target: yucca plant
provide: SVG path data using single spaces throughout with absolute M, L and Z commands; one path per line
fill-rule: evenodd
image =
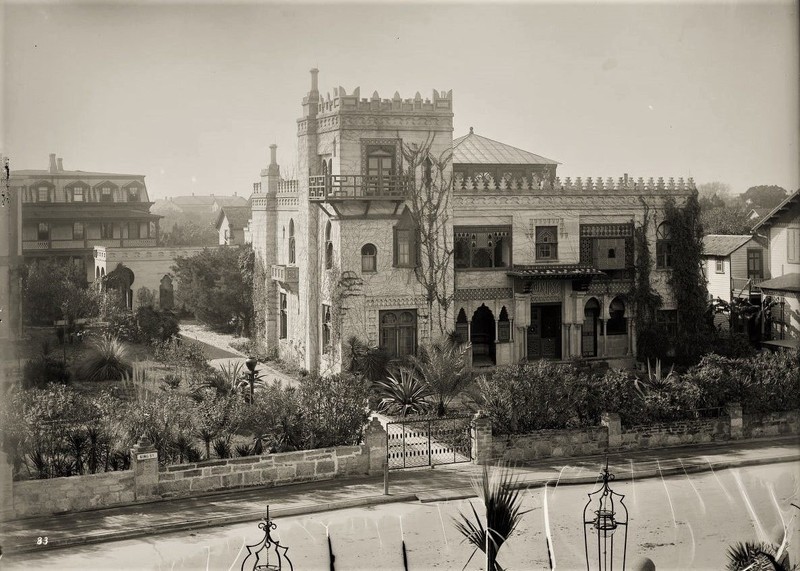
M 728 571 L 795 571 L 799 568 L 790 564 L 787 552 L 781 552 L 772 545 L 764 542 L 739 542 L 728 548 Z
M 228 438 L 220 437 L 213 441 L 213 446 L 216 456 L 221 459 L 230 458 L 232 454 L 230 442 Z
M 91 381 L 120 380 L 127 374 L 131 374 L 133 369 L 129 359 L 129 350 L 117 337 L 105 336 L 96 342 L 78 366 L 79 376 L 86 380 Z
M 391 373 L 384 379 L 373 383 L 373 389 L 380 400 L 378 407 L 379 412 L 405 417 L 409 414 L 422 414 L 427 412 L 432 408 L 428 398 L 430 393 L 426 384 L 418 378 L 416 369 L 409 367 L 399 367 L 396 371 Z
M 464 568 L 479 550 L 486 555 L 487 571 L 503 571 L 497 561 L 498 552 L 504 543 L 510 538 L 526 511 L 521 510 L 522 499 L 517 484 L 517 479 L 507 467 L 502 467 L 491 469 L 484 464 L 481 478 L 473 481 L 473 486 L 485 509 L 485 517 L 481 517 L 471 501 L 472 516 L 459 513 L 459 518 L 454 518 L 456 528 L 464 537 L 464 541 L 475 547 Z

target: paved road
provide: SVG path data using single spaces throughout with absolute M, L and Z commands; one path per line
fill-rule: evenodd
M 390 496 L 384 496 L 382 476 L 345 479 L 275 488 L 250 488 L 191 498 L 170 500 L 94 511 L 6 522 L 0 532 L 4 552 L 8 553 L 43 550 L 34 544 L 37 537 L 48 536 L 48 549 L 222 525 L 257 521 L 270 504 L 273 515 L 283 517 L 398 501 L 417 501 L 428 502 L 473 497 L 472 481 L 482 468 L 471 464 L 457 464 L 429 469 L 394 471 L 390 474 Z M 800 460 L 800 442 L 797 437 L 614 454 L 608 458 L 618 481 L 632 478 L 636 481 L 653 476 L 690 473 L 730 467 Z M 594 483 L 605 458 L 598 456 L 580 458 L 550 459 L 514 469 L 521 486 L 533 487 L 560 480 L 562 485 Z

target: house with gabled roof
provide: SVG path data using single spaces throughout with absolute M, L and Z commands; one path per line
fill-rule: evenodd
M 768 339 L 764 344 L 785 347 L 797 348 L 800 344 L 800 189 L 785 199 L 753 227 L 754 234 L 767 238 L 769 245 L 769 261 L 772 277 L 759 284 L 765 298 L 765 303 L 769 302 L 772 319 L 770 331 L 766 331 Z
M 766 250 L 754 235 L 711 235 L 703 236 L 703 270 L 707 280 L 709 294 L 712 299 L 720 299 L 729 303 L 736 297 L 758 294 L 758 286 L 764 279 L 769 277 L 769 262 Z
M 250 206 L 239 207 L 233 206 L 227 206 L 219 209 L 216 220 L 215 226 L 219 234 L 219 245 L 237 245 L 245 243 L 245 230 L 249 223 L 251 212 Z

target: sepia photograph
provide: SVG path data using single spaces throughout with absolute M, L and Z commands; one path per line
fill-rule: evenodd
M 794 0 L 167 0 L 0 0 L 0 570 L 309 571 L 527 571 L 800 570 L 800 5 Z

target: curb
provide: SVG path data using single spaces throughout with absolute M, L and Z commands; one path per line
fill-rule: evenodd
M 82 545 L 86 545 L 138 538 L 152 535 L 217 527 L 228 525 L 258 521 L 265 515 L 263 511 L 240 512 L 229 516 L 220 516 L 209 519 L 199 519 L 170 524 L 145 526 L 116 531 L 60 539 L 50 538 L 46 548 L 32 542 L 28 543 L 11 543 L 3 545 L 3 554 L 12 555 L 35 552 L 42 553 L 52 550 Z M 413 501 L 417 500 L 417 494 L 379 495 L 311 505 L 270 509 L 270 515 L 277 517 L 289 517 L 366 506 Z
M 210 528 L 240 523 L 260 521 L 264 514 L 261 510 L 224 516 L 158 525 L 151 525 L 88 535 L 74 536 L 61 539 L 51 538 L 46 549 L 32 541 L 24 543 L 8 543 L 3 546 L 3 553 L 11 555 L 35 552 L 42 552 L 74 546 L 95 544 L 153 535 Z M 415 501 L 427 503 L 475 498 L 475 492 L 470 488 L 456 488 L 447 490 L 435 490 L 393 495 L 375 495 L 339 501 L 271 509 L 271 515 L 278 517 L 291 517 L 351 508 Z M 719 462 L 696 465 L 673 466 L 644 470 L 639 473 L 620 473 L 614 481 L 640 480 L 694 473 L 700 473 L 725 469 L 800 461 L 800 453 L 771 457 Z M 547 478 L 520 478 L 515 487 L 521 489 L 554 485 L 579 485 L 596 484 L 597 479 L 594 475 L 559 479 Z

